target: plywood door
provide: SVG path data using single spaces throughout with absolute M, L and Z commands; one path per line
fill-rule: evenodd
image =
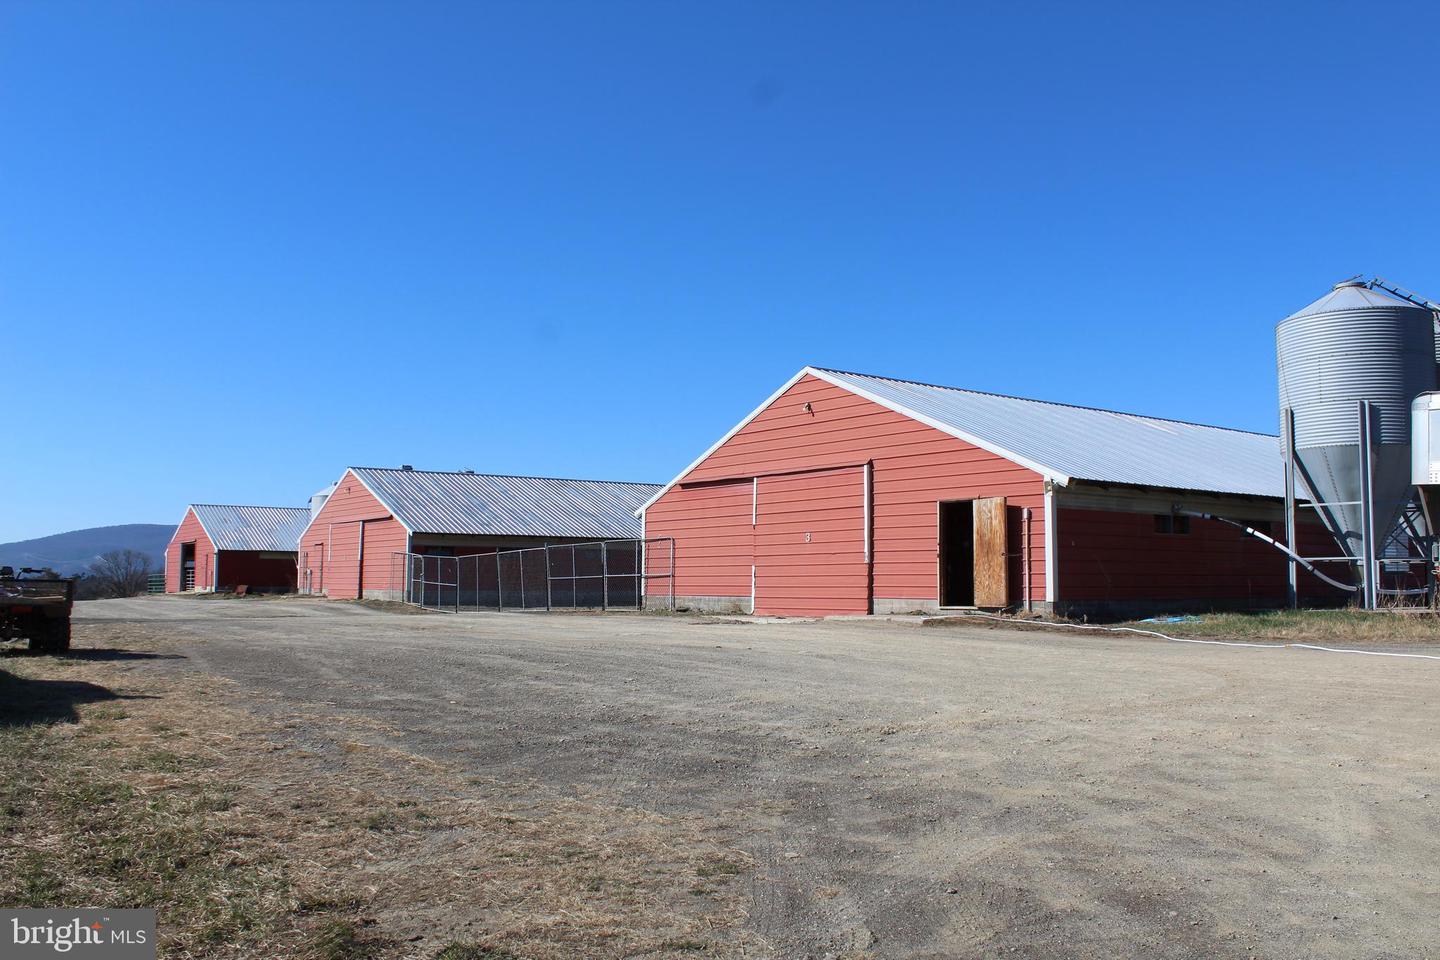
M 1009 601 L 1006 515 L 1006 498 L 982 498 L 974 501 L 974 604 L 979 607 L 1005 607 Z
M 869 568 L 865 554 L 865 486 L 862 466 L 758 478 L 756 494 L 755 557 L 755 611 L 761 615 L 797 615 L 866 614 L 869 610 Z

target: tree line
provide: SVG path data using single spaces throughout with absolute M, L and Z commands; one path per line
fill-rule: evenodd
M 102 599 L 138 596 L 148 592 L 150 575 L 157 571 L 152 560 L 147 554 L 131 549 L 121 549 L 102 554 L 83 572 L 76 577 L 75 600 Z M 62 575 L 51 568 L 40 568 L 39 574 L 44 578 L 61 579 Z

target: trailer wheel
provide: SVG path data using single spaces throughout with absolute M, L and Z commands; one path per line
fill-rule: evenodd
M 61 654 L 69 651 L 71 635 L 69 618 L 40 618 L 31 632 L 30 647 L 31 652 L 45 654 Z

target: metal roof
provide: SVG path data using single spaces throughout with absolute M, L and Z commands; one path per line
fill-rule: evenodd
M 803 377 L 811 375 L 1040 473 L 1063 485 L 1075 480 L 1204 492 L 1283 498 L 1283 467 L 1277 436 L 1178 421 L 806 366 L 645 504 L 649 506 Z
M 1330 292 L 1285 319 L 1290 319 L 1322 313 L 1378 308 L 1423 310 L 1423 308 L 1378 290 L 1367 287 L 1361 281 L 1347 281 L 1335 285 Z
M 305 508 L 199 504 L 193 504 L 190 509 L 194 511 L 201 525 L 217 550 L 297 552 L 299 539 L 311 517 L 309 509 Z
M 814 375 L 953 434 L 1063 482 L 1075 479 L 1131 485 L 1274 497 L 1283 496 L 1283 467 L 1277 436 L 1111 411 L 816 368 Z
M 641 536 L 641 525 L 633 513 L 661 488 L 656 484 L 363 467 L 349 469 L 392 514 L 413 533 L 544 537 L 631 538 Z

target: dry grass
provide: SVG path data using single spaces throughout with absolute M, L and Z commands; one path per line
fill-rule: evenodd
M 1131 628 L 1149 630 L 1179 637 L 1281 643 L 1305 643 L 1367 647 L 1407 645 L 1440 645 L 1440 615 L 1421 610 L 1368 612 L 1352 609 L 1333 610 L 1267 611 L 1248 613 L 1206 613 L 1169 623 L 1162 618 L 1152 622 L 1138 621 L 1095 624 L 1103 628 Z M 1082 632 L 1064 626 L 1077 621 L 1023 615 L 983 616 L 960 615 L 932 620 L 926 626 L 942 628 L 956 626 L 972 629 L 1006 629 L 1022 624 L 1077 636 Z
M 223 681 L 188 670 L 164 670 L 146 656 L 175 650 L 146 624 L 80 626 L 76 658 L 0 658 L 0 903 L 17 906 L 77 905 L 154 906 L 159 910 L 162 956 L 221 958 L 536 958 L 731 955 L 743 946 L 735 928 L 743 917 L 737 879 L 751 867 L 748 858 L 713 839 L 706 823 L 671 820 L 596 796 L 560 796 L 535 786 L 479 779 L 385 745 L 385 731 L 342 720 L 294 713 L 278 719 L 248 711 Z M 87 649 L 120 643 L 132 653 L 124 658 L 86 659 Z
M 1278 642 L 1294 642 L 1333 645 L 1377 646 L 1411 644 L 1440 644 L 1440 617 L 1428 613 L 1372 612 L 1345 609 L 1333 610 L 1270 611 L 1255 613 L 1222 613 L 1201 615 L 1197 619 L 1173 623 L 1130 623 L 1124 625 L 1159 631 L 1176 636 Z

